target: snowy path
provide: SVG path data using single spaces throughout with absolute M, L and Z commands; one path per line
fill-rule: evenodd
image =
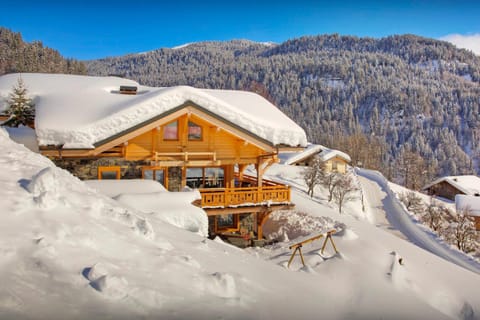
M 358 169 L 357 173 L 360 179 L 365 195 L 374 215 L 376 224 L 381 228 L 395 230 L 393 233 L 397 234 L 399 232 L 407 239 L 416 245 L 442 258 L 465 268 L 480 275 L 480 264 L 467 256 L 443 243 L 439 242 L 435 235 L 430 233 L 419 226 L 405 210 L 388 185 L 387 181 L 380 172 L 362 169 Z M 388 221 L 389 225 L 386 226 L 384 216 Z

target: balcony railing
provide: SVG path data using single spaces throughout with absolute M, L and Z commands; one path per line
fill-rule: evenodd
M 200 189 L 201 197 L 201 208 L 222 208 L 231 207 L 250 206 L 282 204 L 290 204 L 290 187 L 285 185 L 275 185 L 273 186 L 254 187 L 226 188 Z

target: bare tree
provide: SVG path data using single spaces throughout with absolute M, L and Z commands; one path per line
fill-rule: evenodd
M 449 209 L 444 206 L 435 204 L 436 203 L 432 203 L 426 207 L 424 215 L 421 218 L 422 222 L 428 225 L 433 231 L 438 232 L 443 232 L 442 226 L 444 221 L 452 215 Z
M 311 197 L 313 197 L 315 187 L 322 182 L 322 180 L 325 174 L 325 163 L 319 158 L 315 156 L 312 161 L 310 165 L 306 168 L 304 172 L 304 180 L 307 186 L 307 194 Z
M 458 249 L 466 253 L 474 251 L 476 248 L 476 233 L 475 229 L 474 220 L 471 216 L 471 208 L 466 208 L 459 213 L 445 230 L 444 233 L 445 238 L 456 245 Z
M 350 175 L 343 175 L 338 178 L 333 194 L 333 195 L 338 205 L 339 209 L 339 213 L 342 213 L 342 208 L 345 203 L 356 199 L 356 195 L 353 193 L 359 190 Z
M 405 192 L 400 195 L 400 199 L 407 209 L 409 211 L 416 214 L 423 215 L 424 211 L 424 207 L 423 203 L 421 199 L 415 192 L 411 191 L 409 192 Z
M 334 192 L 340 179 L 341 174 L 337 173 L 326 173 L 322 178 L 322 179 L 321 183 L 326 187 L 329 193 L 329 196 L 328 201 L 330 202 L 333 198 Z

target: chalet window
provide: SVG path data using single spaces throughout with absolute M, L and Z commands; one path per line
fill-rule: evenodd
M 213 167 L 211 168 L 205 168 L 205 188 L 223 188 L 224 186 L 224 169 L 220 167 Z
M 165 186 L 165 171 L 164 169 L 146 168 L 142 168 L 142 178 L 148 180 L 154 180 Z
M 186 171 L 186 185 L 191 188 L 203 188 L 204 186 L 204 181 L 203 168 L 187 168 Z
M 233 214 L 223 214 L 225 215 L 220 215 L 216 216 L 217 218 L 217 227 L 220 229 L 231 228 L 235 228 L 236 224 L 234 223 L 236 222 Z
M 224 183 L 224 169 L 221 167 L 206 167 L 202 168 L 186 168 L 186 185 L 192 188 L 223 188 L 225 184 Z
M 166 126 L 165 124 L 163 138 L 165 140 L 178 140 L 178 121 L 174 121 L 170 123 L 169 122 Z
M 120 179 L 120 166 L 101 166 L 99 167 L 98 168 L 98 178 L 99 180 L 110 179 Z
M 338 163 L 336 161 L 332 161 L 332 171 L 338 171 Z
M 202 140 L 202 127 L 193 122 L 189 121 L 188 124 L 188 140 L 193 141 L 197 141 Z

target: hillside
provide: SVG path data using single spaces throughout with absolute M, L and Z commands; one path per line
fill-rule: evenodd
M 0 229 L 0 275 L 3 280 L 0 290 L 0 318 L 5 319 L 144 319 L 157 318 L 180 319 L 289 319 L 293 317 L 304 319 L 370 319 L 375 318 L 398 319 L 477 319 L 480 312 L 480 299 L 477 293 L 480 282 L 479 276 L 427 252 L 377 227 L 366 220 L 357 201 L 349 204 L 347 214 L 340 215 L 320 198 L 306 197 L 299 167 L 275 166 L 270 173 L 272 178 L 291 182 L 294 187 L 293 199 L 298 211 L 279 213 L 276 217 L 282 221 L 284 240 L 272 247 L 241 250 L 216 240 L 208 240 L 200 234 L 169 225 L 157 212 L 143 213 L 135 209 L 130 209 L 90 188 L 67 172 L 55 167 L 49 160 L 14 143 L 0 130 L 0 143 L 4 151 L 0 156 L 0 163 L 8 164 L 9 170 L 2 173 L 1 205 L 3 214 Z M 329 245 L 322 256 L 319 252 L 322 242 L 317 241 L 303 247 L 307 265 L 303 268 L 297 256 L 290 268 L 285 267 L 291 253 L 288 247 L 297 237 L 308 236 L 333 227 L 341 231 L 333 238 L 341 253 L 335 254 Z M 166 196 L 164 206 L 173 207 Z M 405 264 L 397 263 L 400 256 Z M 145 199 L 148 194 L 139 194 Z
M 184 84 L 206 88 L 246 89 L 258 92 L 272 101 L 306 130 L 311 142 L 327 145 L 351 153 L 354 164 L 361 163 L 367 167 L 381 170 L 390 178 L 400 182 L 407 180 L 397 168 L 410 152 L 423 159 L 424 173 L 419 175 L 426 181 L 438 176 L 480 172 L 480 131 L 480 58 L 465 50 L 457 49 L 449 43 L 410 35 L 398 36 L 376 39 L 334 35 L 297 38 L 277 45 L 240 40 L 225 42 L 204 42 L 188 44 L 174 49 L 160 49 L 144 53 L 85 62 L 90 75 L 117 74 L 136 80 L 145 85 L 168 86 Z M 365 142 L 357 143 L 351 141 L 359 137 Z
M 34 41 L 30 43 L 23 41 L 21 33 L 16 33 L 6 28 L 0 27 L 0 75 L 9 73 L 20 72 L 62 73 L 71 74 L 86 74 L 86 68 L 83 62 L 73 59 L 66 59 L 56 50 L 43 46 L 42 41 Z

